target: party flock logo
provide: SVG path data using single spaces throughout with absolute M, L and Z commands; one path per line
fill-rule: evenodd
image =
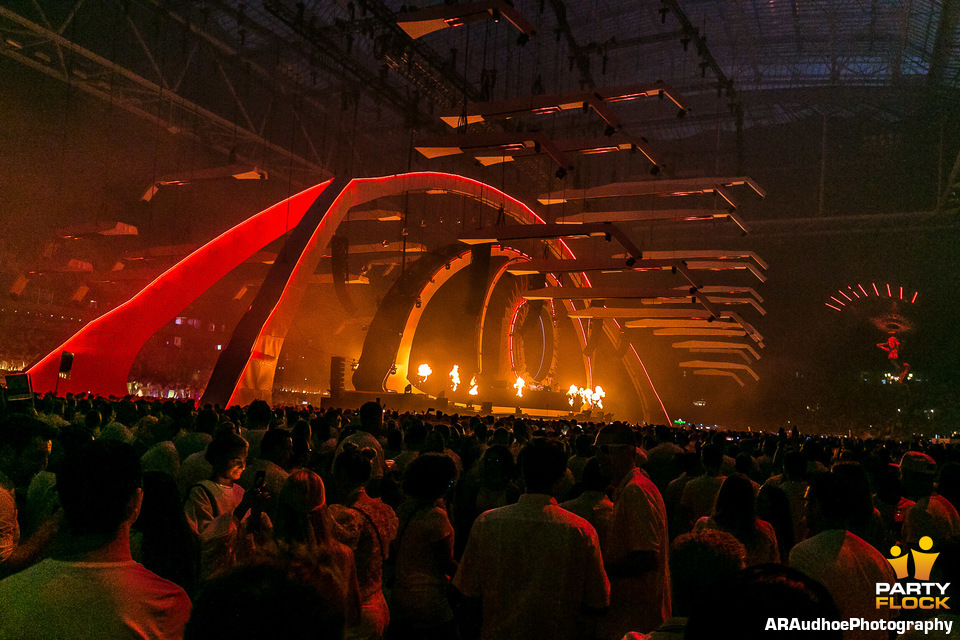
M 919 541 L 920 550 L 911 550 L 910 554 L 905 554 L 899 546 L 893 546 L 890 552 L 893 557 L 887 559 L 895 572 L 898 582 L 890 583 L 876 583 L 876 609 L 904 609 L 950 609 L 946 592 L 951 583 L 930 582 L 930 575 L 939 553 L 930 553 L 934 543 L 929 536 L 924 536 Z M 913 582 L 899 582 L 909 577 L 908 562 L 912 556 L 914 567 Z

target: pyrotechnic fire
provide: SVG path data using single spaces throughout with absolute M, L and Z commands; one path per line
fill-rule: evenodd
M 569 405 L 572 407 L 577 396 L 580 396 L 583 403 L 589 407 L 595 407 L 599 409 L 603 409 L 602 400 L 606 395 L 602 387 L 598 386 L 592 391 L 588 388 L 580 388 L 575 385 L 571 385 L 567 392 L 569 399 Z
M 473 376 L 470 383 L 470 388 L 468 392 L 469 395 L 474 396 L 478 395 L 478 386 L 476 376 Z
M 600 386 L 596 386 L 595 390 L 591 397 L 592 403 L 595 406 L 599 409 L 603 409 L 602 400 L 606 395 L 604 391 Z
M 517 397 L 523 397 L 523 390 L 525 386 L 525 382 L 523 378 L 518 377 L 516 383 L 512 386 L 517 389 Z
M 461 382 L 459 374 L 459 369 L 458 365 L 454 365 L 453 368 L 449 374 L 452 382 L 452 391 L 456 391 Z
M 432 368 L 427 364 L 421 364 L 418 368 L 418 374 L 422 379 L 423 383 L 427 380 L 428 376 L 433 373 Z

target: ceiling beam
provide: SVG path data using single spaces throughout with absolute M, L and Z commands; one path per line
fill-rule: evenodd
M 538 197 L 538 201 L 544 205 L 555 205 L 573 201 L 605 198 L 651 196 L 682 196 L 717 192 L 722 194 L 725 187 L 747 185 L 762 199 L 767 194 L 755 181 L 748 177 L 699 177 L 697 178 L 651 180 L 636 182 L 622 182 L 584 189 L 570 189 L 554 192 L 549 192 Z

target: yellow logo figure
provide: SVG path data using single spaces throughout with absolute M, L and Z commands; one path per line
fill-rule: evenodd
M 918 542 L 921 551 L 911 550 L 914 563 L 914 579 L 922 581 L 928 581 L 933 565 L 940 553 L 925 553 L 931 550 L 934 542 L 929 536 L 924 536 Z M 899 546 L 893 546 L 890 550 L 892 558 L 887 558 L 895 572 L 898 581 L 909 576 L 908 569 L 908 557 Z
M 892 558 L 888 558 L 888 561 L 895 571 L 897 580 L 901 580 L 908 577 L 908 564 L 909 556 L 905 554 L 901 555 L 903 553 L 901 548 L 898 546 L 892 546 L 890 551 Z
M 915 579 L 922 581 L 928 581 L 933 565 L 940 553 L 925 553 L 914 550 L 910 553 L 913 555 L 915 568 L 914 575 Z M 925 552 L 930 550 L 933 545 L 932 539 L 928 536 L 924 536 L 919 541 L 920 548 Z

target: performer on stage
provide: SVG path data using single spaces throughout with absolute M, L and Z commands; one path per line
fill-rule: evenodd
M 898 380 L 901 384 L 906 380 L 910 367 L 908 363 L 901 363 L 899 359 L 899 350 L 902 344 L 895 335 L 891 335 L 885 342 L 877 343 L 877 346 L 887 352 L 888 359 L 893 366 L 898 375 Z

